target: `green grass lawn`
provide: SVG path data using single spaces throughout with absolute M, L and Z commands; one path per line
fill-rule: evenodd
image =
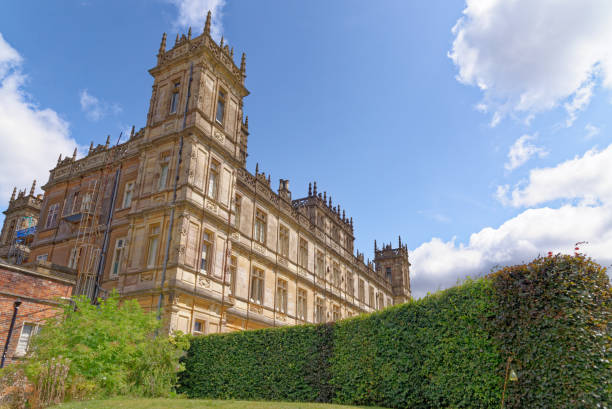
M 221 409 L 349 409 L 362 408 L 364 407 L 313 403 L 275 402 L 237 401 L 204 400 L 190 399 L 147 399 L 115 398 L 115 399 L 65 403 L 49 408 L 50 409 L 171 409 L 206 409 L 210 408 Z M 370 409 L 377 409 L 372 407 L 367 407 Z

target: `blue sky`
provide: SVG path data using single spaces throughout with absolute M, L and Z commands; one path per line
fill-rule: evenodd
M 14 185 L 27 189 L 33 178 L 45 181 L 59 154 L 71 154 L 74 147 L 104 142 L 108 133 L 116 140 L 120 132 L 144 126 L 152 82 L 147 70 L 153 67 L 162 33 L 168 32 L 169 44 L 192 23 L 194 33 L 201 33 L 206 9 L 214 9 L 216 35 L 222 33 L 238 58 L 243 51 L 247 54 L 247 87 L 251 92 L 244 102 L 250 130 L 248 167 L 252 172 L 256 164 L 274 179 L 289 178 L 294 199 L 304 195 L 309 181 L 315 180 L 355 220 L 357 248 L 371 258 L 374 240 L 397 243 L 398 234 L 410 246 L 414 288 L 417 295 L 453 284 L 460 278 L 488 272 L 491 267 L 524 261 L 549 251 L 572 253 L 575 241 L 590 241 L 581 250 L 607 266 L 612 262 L 612 122 L 610 118 L 612 74 L 612 7 L 606 0 L 562 1 L 543 0 L 395 1 L 249 1 L 243 0 L 91 1 L 7 2 L 0 13 L 0 138 L 4 147 L 0 155 L 0 201 L 6 203 Z

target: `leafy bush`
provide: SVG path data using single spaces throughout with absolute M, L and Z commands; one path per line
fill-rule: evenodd
M 69 397 L 75 398 L 88 397 L 104 397 L 116 395 L 161 396 L 169 395 L 175 386 L 178 372 L 182 369 L 178 359 L 189 346 L 185 337 L 154 336 L 160 328 L 160 323 L 153 314 L 145 313 L 135 300 L 126 300 L 120 304 L 118 294 L 114 292 L 95 307 L 85 298 L 75 298 L 75 304 L 66 305 L 62 314 L 46 322 L 41 331 L 33 340 L 32 345 L 24 364 L 26 372 L 32 381 L 38 381 L 47 362 L 60 359 L 70 363 L 65 386 Z
M 201 337 L 195 339 L 185 359 L 186 371 L 181 374 L 181 390 L 193 397 L 317 401 L 387 406 L 397 408 L 499 408 L 506 383 L 504 408 L 610 408 L 612 383 L 612 312 L 610 283 L 603 268 L 581 256 L 540 258 L 527 265 L 509 267 L 477 281 L 468 281 L 461 285 L 402 305 L 390 307 L 383 311 L 321 326 L 308 325 Z M 512 369 L 518 376 L 518 381 L 508 381 L 505 369 Z
M 518 381 L 508 383 L 506 408 L 612 408 L 612 291 L 604 268 L 580 255 L 574 257 L 558 255 L 554 257 L 538 258 L 529 264 L 507 267 L 492 275 L 491 280 L 493 284 L 495 329 L 503 358 L 511 358 L 511 366 L 518 376 Z

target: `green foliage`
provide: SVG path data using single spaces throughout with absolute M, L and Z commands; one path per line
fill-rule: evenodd
M 538 258 L 529 264 L 507 267 L 492 275 L 495 300 L 495 329 L 503 358 L 512 358 L 511 366 L 519 377 L 517 381 L 508 383 L 506 408 L 612 408 L 612 292 L 605 269 L 590 260 L 578 255 L 574 257 L 558 255 L 554 257 Z
M 556 256 L 537 260 L 527 265 L 509 267 L 477 281 L 468 280 L 462 285 L 369 315 L 364 315 L 328 325 L 315 326 L 311 325 L 200 337 L 195 339 L 185 359 L 186 371 L 181 374 L 181 389 L 191 397 L 312 401 L 418 409 L 433 408 L 500 408 L 508 357 L 512 358 L 512 368 L 518 375 L 518 381 L 507 381 L 505 408 L 609 408 L 612 383 L 611 289 L 604 269 L 583 257 Z
M 98 306 L 91 305 L 87 298 L 77 298 L 74 304 L 66 305 L 62 314 L 46 322 L 41 331 L 33 340 L 33 344 L 24 365 L 29 378 L 35 380 L 45 363 L 53 359 L 63 359 L 71 363 L 66 386 L 70 396 L 75 397 L 109 396 L 130 394 L 140 396 L 165 396 L 170 394 L 176 382 L 178 372 L 182 369 L 178 359 L 188 347 L 188 342 L 185 337 L 180 336 L 171 338 L 163 336 L 155 337 L 160 325 L 153 314 L 145 313 L 135 300 L 127 300 L 120 304 L 118 295 L 115 291 L 105 300 L 101 300 Z

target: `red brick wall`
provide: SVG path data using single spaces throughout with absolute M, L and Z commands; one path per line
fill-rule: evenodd
M 14 302 L 19 299 L 22 303 L 19 308 L 13 332 L 10 341 L 5 366 L 13 361 L 13 357 L 21 332 L 24 323 L 42 323 L 47 319 L 60 313 L 59 297 L 71 297 L 73 285 L 65 280 L 57 279 L 32 272 L 28 273 L 25 269 L 0 265 L 0 355 L 4 350 L 14 309 Z

